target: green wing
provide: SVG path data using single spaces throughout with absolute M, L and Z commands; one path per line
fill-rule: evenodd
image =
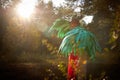
M 66 33 L 66 34 L 59 48 L 59 49 L 63 54 L 68 55 L 70 53 L 72 52 L 70 51 L 74 51 L 75 55 L 77 50 L 81 53 L 84 51 L 86 51 L 92 60 L 93 58 L 94 60 L 96 51 L 99 51 L 100 53 L 101 49 L 95 36 L 93 35 L 95 34 L 93 34 L 84 28 L 83 28 L 79 26 L 77 27 Z
M 62 19 L 57 19 L 53 24 L 50 29 L 49 31 L 52 32 L 53 31 L 57 31 L 57 35 L 59 38 L 63 38 L 65 35 L 70 29 L 70 25 L 69 21 Z

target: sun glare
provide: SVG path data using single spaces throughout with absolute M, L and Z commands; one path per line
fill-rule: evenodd
M 17 15 L 18 13 L 21 17 L 25 18 L 29 18 L 34 12 L 34 10 L 37 0 L 22 0 L 21 3 L 18 4 L 16 8 L 17 10 Z

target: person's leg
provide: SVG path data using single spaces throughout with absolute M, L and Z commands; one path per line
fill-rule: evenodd
M 74 55 L 72 52 L 69 56 L 68 63 L 68 80 L 77 80 L 76 77 L 77 77 L 76 72 L 77 67 L 78 63 L 78 59 L 79 59 L 77 55 Z

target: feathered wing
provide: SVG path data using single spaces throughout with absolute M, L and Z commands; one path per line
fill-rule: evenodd
M 81 54 L 83 52 L 81 51 L 86 51 L 92 60 L 93 59 L 94 59 L 96 51 L 100 52 L 101 50 L 101 49 L 95 36 L 95 35 L 90 32 L 84 28 L 83 28 L 79 26 L 77 27 L 66 33 L 66 34 L 59 48 L 59 49 L 63 54 L 68 55 L 70 52 L 71 54 L 71 50 L 72 52 L 73 50 L 76 55 L 76 50 L 79 50 Z
M 63 38 L 65 35 L 70 29 L 69 30 L 70 26 L 70 25 L 69 21 L 62 19 L 57 19 L 53 24 L 50 29 L 49 31 L 52 32 L 53 31 L 57 31 L 57 35 L 59 38 Z

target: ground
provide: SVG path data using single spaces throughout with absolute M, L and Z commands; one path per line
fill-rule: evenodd
M 58 66 L 61 62 L 61 61 L 67 61 L 65 57 L 60 57 L 62 58 L 57 57 L 57 55 L 51 55 L 47 54 L 49 55 L 44 54 L 46 55 L 41 55 L 37 53 L 33 55 L 32 53 L 32 55 L 29 53 L 24 53 L 18 56 L 13 56 L 15 57 L 8 55 L 6 56 L 2 56 L 0 59 L 0 79 L 5 80 L 62 80 L 66 79 L 66 77 L 61 70 Z M 67 62 L 63 62 L 65 63 Z
M 49 54 L 42 55 L 38 53 L 33 54 L 33 53 L 23 53 L 15 56 L 9 55 L 5 56 L 2 55 L 0 59 L 0 80 L 66 80 L 67 68 L 67 57 L 59 56 L 58 56 L 55 54 Z M 113 58 L 111 58 L 107 59 L 108 56 L 105 56 L 103 53 L 103 56 L 97 58 L 95 62 L 89 61 L 88 62 L 88 63 L 84 65 L 82 64 L 80 68 L 80 71 L 77 76 L 78 76 L 78 80 L 103 80 L 101 79 L 110 80 L 119 80 L 120 72 L 119 67 L 120 69 L 120 65 L 119 62 L 114 62 Z M 59 66 L 61 65 L 62 67 Z M 119 60 L 118 58 L 117 60 Z M 102 57 L 104 58 L 101 58 Z

